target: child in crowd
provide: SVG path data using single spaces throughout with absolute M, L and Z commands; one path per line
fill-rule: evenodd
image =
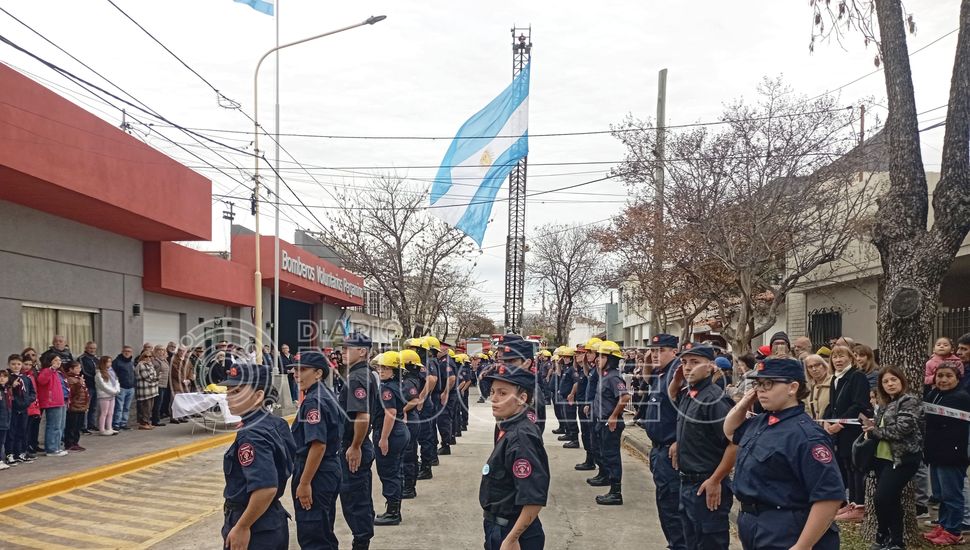
M 98 370 L 95 374 L 95 384 L 98 403 L 98 427 L 100 435 L 105 436 L 115 435 L 119 432 L 112 429 L 113 414 L 115 406 L 115 396 L 120 393 L 120 384 L 115 371 L 111 368 L 112 360 L 110 356 L 101 356 L 98 366 Z
M 930 410 L 925 416 L 924 460 L 930 467 L 933 492 L 940 500 L 939 523 L 935 529 L 923 535 L 935 545 L 949 545 L 962 544 L 964 540 L 961 534 L 964 506 L 964 481 L 970 461 L 967 451 L 970 422 L 942 414 L 935 414 Z M 935 387 L 926 394 L 925 403 L 956 410 L 970 412 L 970 395 L 958 387 L 961 371 L 953 362 L 945 361 L 935 367 Z
M 7 366 L 11 373 L 8 384 L 11 396 L 11 418 L 9 430 L 6 435 L 4 460 L 8 465 L 12 465 L 24 462 L 32 462 L 33 458 L 28 456 L 27 451 L 28 421 L 29 411 L 32 406 L 36 407 L 36 391 L 31 379 L 24 371 L 21 355 L 13 354 L 8 357 Z
M 928 391 L 935 383 L 935 374 L 940 365 L 945 362 L 951 362 L 956 366 L 961 377 L 963 376 L 962 367 L 962 362 L 958 356 L 953 353 L 954 346 L 952 340 L 947 337 L 941 337 L 936 340 L 931 358 L 926 362 L 924 376 L 924 383 Z
M 10 379 L 10 371 L 5 369 L 0 371 L 0 456 L 5 456 L 5 450 L 3 448 L 9 426 L 10 426 L 12 401 L 10 397 L 11 389 L 7 387 Z M 4 470 L 10 467 L 5 461 L 0 460 L 0 470 Z
M 39 443 L 39 431 L 42 412 L 40 404 L 40 388 L 38 384 L 38 380 L 39 364 L 37 358 L 37 352 L 32 348 L 29 347 L 21 352 L 22 368 L 21 373 L 27 377 L 30 381 L 35 394 L 35 401 L 28 406 L 27 440 L 26 457 L 32 459 L 36 458 L 37 454 L 41 449 Z
M 65 380 L 69 389 L 67 419 L 64 437 L 64 445 L 66 450 L 76 452 L 86 450 L 79 445 L 81 429 L 85 427 L 86 415 L 91 400 L 85 383 L 81 374 L 82 366 L 77 360 L 68 363 L 64 371 Z

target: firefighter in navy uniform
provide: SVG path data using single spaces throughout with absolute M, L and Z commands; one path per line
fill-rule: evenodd
M 424 368 L 419 355 L 414 349 L 405 349 L 400 354 L 405 373 L 401 386 L 401 392 L 407 403 L 404 408 L 407 427 L 410 434 L 409 442 L 405 447 L 403 457 L 404 486 L 402 492 L 402 499 L 411 499 L 416 497 L 416 483 L 418 471 L 418 443 L 424 423 L 420 421 L 417 407 L 421 401 L 420 394 L 424 384 L 423 372 Z
M 402 393 L 402 367 L 400 354 L 395 351 L 387 351 L 380 355 L 378 363 L 381 382 L 380 398 L 383 411 L 375 416 L 373 423 L 374 430 L 373 437 L 376 450 L 376 460 L 378 473 L 382 484 L 382 494 L 386 501 L 386 512 L 375 517 L 375 525 L 397 525 L 401 523 L 401 504 L 403 488 L 403 453 L 410 439 L 410 434 L 405 424 L 405 407 L 408 401 Z
M 828 434 L 805 413 L 803 401 L 808 395 L 804 366 L 795 359 L 769 357 L 757 365 L 751 376 L 756 388 L 748 391 L 724 420 L 724 434 L 738 446 L 733 482 L 734 492 L 742 506 L 738 521 L 739 538 L 745 550 L 766 549 L 813 548 L 817 550 L 837 550 L 840 545 L 838 528 L 832 523 L 846 493 Z M 757 400 L 767 412 L 747 418 Z
M 335 393 L 323 383 L 330 374 L 329 361 L 323 354 L 311 351 L 294 356 L 295 377 L 305 395 L 291 429 L 297 446 L 291 491 L 293 497 L 298 541 L 302 549 L 338 549 L 338 541 L 334 533 L 334 525 L 336 514 L 336 501 L 340 491 L 341 475 L 340 451 L 343 432 L 343 418 Z
M 617 343 L 608 340 L 600 343 L 597 349 L 597 368 L 599 372 L 599 383 L 592 409 L 593 429 L 599 432 L 599 454 L 610 489 L 607 494 L 595 497 L 598 505 L 622 505 L 623 501 L 621 492 L 622 474 L 621 447 L 622 433 L 625 427 L 623 416 L 624 410 L 631 397 L 624 380 L 619 372 L 619 364 L 623 354 Z
M 647 433 L 651 446 L 649 465 L 656 489 L 655 496 L 661 526 L 670 550 L 684 550 L 686 546 L 683 528 L 678 510 L 680 498 L 680 476 L 672 464 L 671 450 L 676 438 L 678 413 L 667 392 L 674 372 L 680 364 L 677 354 L 679 339 L 671 334 L 656 334 L 650 340 L 651 357 L 655 359 L 655 364 L 646 380 L 648 385 L 644 403 L 642 407 L 640 424 Z
M 242 418 L 242 427 L 237 431 L 235 440 L 224 455 L 223 466 L 226 484 L 224 492 L 224 524 L 222 530 L 224 545 L 232 550 L 261 549 L 272 550 L 287 550 L 289 542 L 288 514 L 280 502 L 287 482 L 293 470 L 293 462 L 296 446 L 288 424 L 281 418 L 273 415 L 264 407 L 271 384 L 271 373 L 268 367 L 249 363 L 235 363 L 227 371 L 227 379 L 220 384 L 228 387 L 227 402 L 230 412 Z
M 456 437 L 460 437 L 464 431 L 468 431 L 469 411 L 469 395 L 470 387 L 474 379 L 473 368 L 471 365 L 471 359 L 467 354 L 463 353 L 459 355 L 459 362 L 458 381 L 460 400 L 458 411 L 458 419 L 457 424 Z
M 422 480 L 433 479 L 432 467 L 438 463 L 436 436 L 434 422 L 436 410 L 434 406 L 435 401 L 432 395 L 438 380 L 436 365 L 430 352 L 429 337 L 407 339 L 405 345 L 417 353 L 423 366 L 419 371 L 423 384 L 419 396 L 419 404 L 417 408 L 420 421 L 418 445 L 420 452 L 420 465 L 416 480 Z
M 729 515 L 733 497 L 728 476 L 735 462 L 737 446 L 725 437 L 723 429 L 724 419 L 735 404 L 713 380 L 714 373 L 718 368 L 714 362 L 716 351 L 712 346 L 687 342 L 679 355 L 682 364 L 675 370 L 668 388 L 668 396 L 675 401 L 678 409 L 677 436 L 672 452 L 674 468 L 680 472 L 680 513 L 687 549 L 692 550 L 727 550 L 729 546 Z
M 590 420 L 590 445 L 589 449 L 593 456 L 594 465 L 598 470 L 597 475 L 591 478 L 587 478 L 586 482 L 592 486 L 605 486 L 609 484 L 600 456 L 600 450 L 599 431 L 595 429 L 595 420 L 592 413 L 592 405 L 597 393 L 600 376 L 596 358 L 596 352 L 602 340 L 596 337 L 591 337 L 583 346 L 586 364 L 589 365 L 586 395 L 587 404 L 583 408 Z
M 484 512 L 484 550 L 499 550 L 503 548 L 520 548 L 524 550 L 536 550 L 544 548 L 545 536 L 538 516 L 542 507 L 546 505 L 550 480 L 549 464 L 538 427 L 529 417 L 529 404 L 536 388 L 536 369 L 532 361 L 533 343 L 519 339 L 504 342 L 502 364 L 487 376 L 492 383 L 492 412 L 496 420 L 497 436 L 494 448 L 482 470 L 479 500 Z
M 374 446 L 368 437 L 373 416 L 380 412 L 377 397 L 378 391 L 376 381 L 367 363 L 372 345 L 370 338 L 360 333 L 355 332 L 346 337 L 344 344 L 344 357 L 348 368 L 346 381 L 339 396 L 339 403 L 346 417 L 341 456 L 342 478 L 340 498 L 343 515 L 353 535 L 353 550 L 366 550 L 374 533 L 374 511 L 372 493 L 372 465 L 375 458 Z
M 564 442 L 564 448 L 579 448 L 579 428 L 577 420 L 576 399 L 579 383 L 579 379 L 573 362 L 574 354 L 560 353 L 560 373 L 555 398 L 564 431 L 557 439 Z
M 595 455 L 591 441 L 592 424 L 590 418 L 590 403 L 586 398 L 588 394 L 591 372 L 595 367 L 586 361 L 585 344 L 581 343 L 574 348 L 567 346 L 562 346 L 566 354 L 573 354 L 577 374 L 579 378 L 576 396 L 578 422 L 580 430 L 580 438 L 585 454 L 585 461 L 575 465 L 574 470 L 587 471 L 596 469 Z
M 437 352 L 437 358 L 439 374 L 438 385 L 438 400 L 436 404 L 439 412 L 436 418 L 437 429 L 441 439 L 441 447 L 437 449 L 438 456 L 446 456 L 451 454 L 450 446 L 456 443 L 453 433 L 453 422 L 454 410 L 457 403 L 457 381 L 454 358 L 454 352 L 447 343 L 440 343 Z M 431 342 L 438 342 L 437 338 Z

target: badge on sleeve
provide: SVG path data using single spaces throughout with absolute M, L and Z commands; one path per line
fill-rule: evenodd
M 358 399 L 365 399 L 366 397 L 366 391 L 362 388 L 357 388 L 354 392 L 354 396 Z
M 623 382 L 619 382 L 616 387 L 617 387 L 617 391 L 623 392 L 621 391 L 626 391 L 626 384 Z
M 384 401 L 388 401 L 392 400 L 393 396 L 392 392 L 390 390 L 386 389 L 382 391 L 382 398 Z
M 812 457 L 817 461 L 824 464 L 828 464 L 832 461 L 833 457 L 831 450 L 826 446 L 822 444 L 817 444 L 811 449 Z
M 237 448 L 237 457 L 241 466 L 246 467 L 250 466 L 255 461 L 255 451 L 254 446 L 250 443 L 244 443 Z
M 309 424 L 316 424 L 320 422 L 320 413 L 319 409 L 312 409 L 307 412 L 306 417 L 306 422 Z
M 409 389 L 409 395 L 414 396 L 418 393 L 416 388 L 412 387 L 410 388 Z
M 532 465 L 526 458 L 520 458 L 513 463 L 512 470 L 514 476 L 519 479 L 524 479 L 529 477 L 532 472 Z
M 531 410 L 529 410 L 526 414 L 527 417 L 534 425 L 537 421 L 537 417 L 536 413 Z

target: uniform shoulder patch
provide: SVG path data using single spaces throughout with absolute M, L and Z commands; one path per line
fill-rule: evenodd
M 306 417 L 306 422 L 309 424 L 316 424 L 320 422 L 320 409 L 312 409 L 307 412 Z
M 418 392 L 416 388 L 412 387 L 410 388 L 409 389 L 409 395 L 413 396 L 417 395 Z
M 382 398 L 384 401 L 388 401 L 392 400 L 393 396 L 392 392 L 388 389 L 384 389 L 382 393 Z
M 619 391 L 624 391 L 626 390 L 626 386 L 625 382 L 621 381 L 617 383 L 616 388 Z
M 531 410 L 529 410 L 526 414 L 527 417 L 534 425 L 537 421 L 537 416 L 535 412 Z
M 530 477 L 532 472 L 532 465 L 526 458 L 520 458 L 513 462 L 512 471 L 514 476 L 519 479 L 524 479 Z
M 362 399 L 366 398 L 366 390 L 362 388 L 357 388 L 354 392 L 354 396 L 358 399 Z
M 237 448 L 237 457 L 241 466 L 246 467 L 250 466 L 255 460 L 255 449 L 252 443 L 244 443 Z
M 817 444 L 811 448 L 812 457 L 819 462 L 825 464 L 832 462 L 833 458 L 832 452 L 829 447 L 823 444 Z

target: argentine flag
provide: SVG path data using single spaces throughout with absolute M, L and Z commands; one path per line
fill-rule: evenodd
M 432 213 L 450 225 L 461 230 L 481 246 L 494 201 L 507 175 L 528 152 L 528 104 L 530 65 L 527 65 L 504 91 L 483 109 L 474 115 L 462 126 L 445 154 L 431 190 L 430 201 Z

